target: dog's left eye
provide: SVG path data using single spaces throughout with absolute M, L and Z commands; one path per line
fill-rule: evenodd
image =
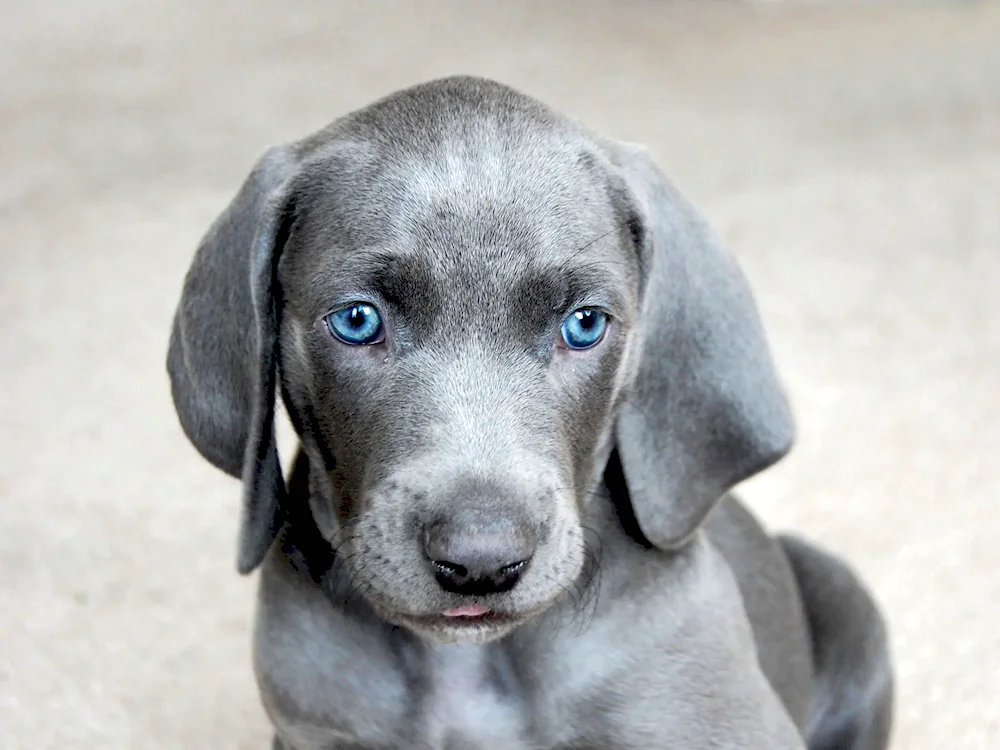
M 325 321 L 332 335 L 342 342 L 351 345 L 368 345 L 378 343 L 383 339 L 383 326 L 380 314 L 374 307 L 368 304 L 357 302 L 327 314 Z
M 606 329 L 608 316 L 600 310 L 584 308 L 572 312 L 563 322 L 561 328 L 561 336 L 563 344 L 567 347 L 578 350 L 589 349 L 601 341 Z

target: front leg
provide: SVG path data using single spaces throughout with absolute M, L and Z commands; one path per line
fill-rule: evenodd
M 547 671 L 554 674 L 586 673 L 589 679 L 578 677 L 575 682 L 577 703 L 565 694 L 566 684 L 536 676 L 545 686 L 543 716 L 556 715 L 569 699 L 573 710 L 559 725 L 579 726 L 578 733 L 562 741 L 561 750 L 601 747 L 605 750 L 661 750 L 666 747 L 699 750 L 806 750 L 803 738 L 760 666 L 752 631 L 737 584 L 723 556 L 703 537 L 698 537 L 666 561 L 661 570 L 629 571 L 630 587 L 605 599 L 582 639 L 566 641 Z
M 728 750 L 806 750 L 805 740 L 760 666 L 753 633 L 735 577 L 724 557 L 703 537 L 691 543 L 687 569 L 674 581 L 675 586 L 660 619 L 674 618 L 677 629 L 659 656 L 670 677 L 665 692 L 673 696 L 660 707 L 669 747 Z M 650 743 L 650 748 L 664 745 Z

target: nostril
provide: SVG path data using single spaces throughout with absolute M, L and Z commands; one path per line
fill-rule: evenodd
M 459 579 L 468 577 L 469 572 L 467 568 L 461 565 L 449 561 L 433 560 L 432 563 L 438 572 L 452 578 Z
M 509 591 L 517 585 L 522 575 L 529 563 L 531 559 L 526 559 L 499 568 L 492 577 L 492 584 L 496 593 L 500 593 Z
M 499 573 L 499 577 L 503 579 L 520 576 L 530 561 L 530 559 L 525 559 L 500 568 Z

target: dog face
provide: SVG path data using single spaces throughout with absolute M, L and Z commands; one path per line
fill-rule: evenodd
M 384 99 L 301 142 L 269 151 L 205 238 L 188 275 L 167 358 L 179 415 L 190 440 L 217 466 L 245 480 L 240 569 L 249 571 L 261 561 L 277 530 L 280 503 L 307 501 L 286 497 L 272 437 L 274 392 L 280 389 L 312 465 L 310 505 L 318 526 L 340 555 L 346 574 L 379 614 L 428 638 L 480 641 L 498 637 L 544 609 L 579 578 L 584 561 L 583 520 L 612 450 L 618 452 L 640 529 L 650 543 L 666 548 L 685 543 L 726 488 L 779 458 L 791 442 L 791 423 L 744 280 L 732 260 L 642 153 L 597 138 L 533 100 L 498 84 L 463 78 L 425 84 Z
M 321 182 L 302 187 L 277 275 L 285 298 L 281 316 L 281 369 L 289 411 L 310 417 L 302 432 L 314 465 L 325 467 L 315 510 L 331 540 L 335 535 L 350 575 L 384 617 L 437 637 L 484 637 L 500 633 L 541 609 L 579 577 L 585 547 L 579 519 L 606 460 L 612 420 L 638 304 L 639 251 L 632 240 L 622 190 L 599 155 L 561 132 L 504 125 L 488 112 L 437 125 L 437 137 L 402 147 L 367 135 L 368 148 L 337 153 L 323 161 Z M 412 127 L 430 130 L 436 124 L 416 122 Z

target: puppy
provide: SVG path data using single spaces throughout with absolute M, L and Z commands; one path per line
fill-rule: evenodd
M 254 641 L 255 667 L 263 703 L 275 727 L 276 749 L 397 749 L 798 748 L 875 750 L 886 747 L 892 708 L 892 676 L 885 629 L 875 604 L 848 567 L 800 540 L 771 538 L 727 491 L 782 458 L 793 442 L 793 423 L 747 283 L 732 256 L 642 149 L 602 138 L 531 98 L 498 83 L 459 76 L 394 93 L 300 141 L 269 149 L 203 239 L 187 275 L 169 346 L 168 367 L 176 409 L 188 438 L 208 461 L 244 483 L 237 569 L 246 574 L 262 566 Z M 278 391 L 302 444 L 286 485 L 278 460 L 273 422 Z

